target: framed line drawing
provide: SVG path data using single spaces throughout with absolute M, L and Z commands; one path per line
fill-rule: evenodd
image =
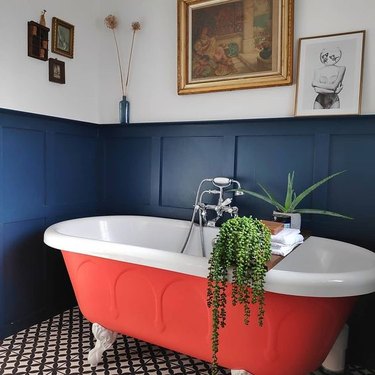
M 51 58 L 49 60 L 49 81 L 62 84 L 65 84 L 65 64 L 64 62 L 57 59 Z
M 178 0 L 178 94 L 189 94 L 284 85 L 292 84 L 294 8 L 294 0 Z
M 361 109 L 362 72 L 365 37 L 365 30 L 352 32 L 303 38 L 299 39 L 298 70 L 298 74 L 295 101 L 295 116 L 314 116 L 359 114 Z
M 74 46 L 74 26 L 70 24 L 55 17 L 52 17 L 52 52 L 62 55 L 69 58 L 73 58 Z

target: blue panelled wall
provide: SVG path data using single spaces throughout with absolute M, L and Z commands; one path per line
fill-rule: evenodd
M 43 244 L 43 233 L 46 227 L 55 222 L 70 218 L 96 214 L 99 194 L 98 171 L 99 156 L 97 127 L 84 123 L 3 110 L 0 110 L 0 117 L 0 339 L 10 334 L 61 311 L 75 303 L 74 295 L 60 253 L 49 248 Z
M 313 118 L 289 118 L 265 120 L 229 121 L 202 123 L 139 124 L 127 127 L 107 126 L 99 128 L 99 137 L 103 155 L 102 168 L 102 191 L 100 207 L 103 212 L 141 214 L 190 219 L 196 188 L 203 178 L 221 176 L 236 177 L 245 189 L 258 190 L 257 182 L 267 187 L 280 199 L 284 198 L 288 171 L 295 171 L 295 188 L 297 192 L 332 173 L 343 170 L 347 171 L 321 187 L 304 201 L 301 207 L 326 209 L 352 216 L 355 220 L 346 220 L 317 215 L 303 216 L 303 226 L 315 234 L 354 243 L 375 250 L 375 167 L 375 116 L 355 116 L 351 117 Z M 271 218 L 272 206 L 248 196 L 243 196 L 235 199 L 242 215 L 252 215 L 264 218 Z
M 116 214 L 127 213 L 190 219 L 196 191 L 199 183 L 203 178 L 219 176 L 233 177 L 240 181 L 243 187 L 250 190 L 257 189 L 257 181 L 267 187 L 280 199 L 284 196 L 288 171 L 295 171 L 295 185 L 297 193 L 329 174 L 343 170 L 348 170 L 326 185 L 321 187 L 303 202 L 304 207 L 325 209 L 339 212 L 356 218 L 352 221 L 323 216 L 304 216 L 303 227 L 316 235 L 337 239 L 364 246 L 375 252 L 375 116 L 354 116 L 350 117 L 310 118 L 292 118 L 260 120 L 227 121 L 204 123 L 137 124 L 128 127 L 108 126 L 100 128 L 100 141 L 103 154 L 101 212 Z M 375 293 L 361 298 L 350 322 L 350 333 L 349 360 L 375 369 Z M 271 218 L 272 207 L 263 202 L 247 196 L 237 197 L 236 203 L 242 215 L 253 215 L 260 218 Z
M 318 190 L 304 202 L 304 206 L 337 211 L 355 217 L 350 221 L 321 216 L 303 217 L 303 227 L 314 234 L 358 244 L 375 251 L 375 167 L 375 116 L 353 116 L 345 117 L 268 119 L 193 123 L 135 124 L 128 127 L 113 125 L 102 126 L 5 110 L 0 111 L 0 338 L 64 309 L 75 302 L 60 254 L 42 244 L 42 233 L 49 224 L 69 218 L 100 214 L 137 214 L 190 219 L 196 189 L 201 179 L 208 177 L 223 176 L 236 177 L 246 189 L 257 189 L 257 181 L 266 186 L 280 199 L 285 191 L 287 172 L 295 170 L 296 191 L 301 190 L 332 172 L 348 170 Z M 352 362 L 374 367 L 375 309 L 375 298 L 374 294 L 361 298 L 350 322 L 351 329 L 349 353 Z M 272 207 L 247 196 L 235 199 L 241 214 L 267 218 L 271 217 Z

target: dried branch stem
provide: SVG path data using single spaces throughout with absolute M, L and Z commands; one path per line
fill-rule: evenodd
M 124 90 L 123 74 L 122 69 L 118 44 L 115 31 L 116 30 L 112 29 L 115 42 L 117 54 L 117 56 L 119 68 L 120 77 L 121 81 L 122 95 L 125 96 L 126 94 L 126 90 Z

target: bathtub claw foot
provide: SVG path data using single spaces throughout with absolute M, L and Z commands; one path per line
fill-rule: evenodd
M 92 327 L 92 331 L 95 338 L 97 340 L 94 348 L 89 351 L 88 358 L 88 362 L 92 367 L 96 367 L 100 361 L 101 363 L 102 355 L 106 350 L 110 348 L 115 341 L 117 336 L 117 333 L 109 330 L 103 327 L 97 323 L 93 323 Z
M 231 375 L 252 375 L 252 374 L 244 370 L 236 370 L 232 369 L 231 371 Z

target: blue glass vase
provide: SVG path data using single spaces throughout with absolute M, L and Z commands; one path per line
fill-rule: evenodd
M 130 104 L 128 100 L 127 101 L 126 96 L 123 96 L 121 101 L 119 103 L 119 118 L 120 124 L 124 125 L 128 125 L 129 123 L 129 118 Z

